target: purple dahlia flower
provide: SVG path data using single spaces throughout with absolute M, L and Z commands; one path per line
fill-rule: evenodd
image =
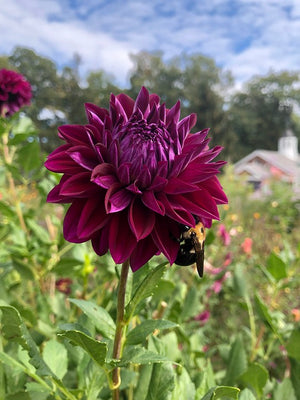
M 139 269 L 155 254 L 163 253 L 171 264 L 175 261 L 179 247 L 178 241 L 181 225 L 195 226 L 195 216 L 207 227 L 211 226 L 212 219 L 219 219 L 217 204 L 227 203 L 227 199 L 216 176 L 224 161 L 210 162 L 221 152 L 221 147 L 208 148 L 207 129 L 193 134 L 189 133 L 196 121 L 195 113 L 180 120 L 180 102 L 176 103 L 171 109 L 167 109 L 156 94 L 150 94 L 143 86 L 135 101 L 123 93 L 117 96 L 111 95 L 109 111 L 92 104 L 86 104 L 88 125 L 67 125 L 59 127 L 59 137 L 67 142 L 50 154 L 45 165 L 51 171 L 63 173 L 60 183 L 51 190 L 46 201 L 56 203 L 71 203 L 64 220 L 64 237 L 71 242 L 78 243 L 90 240 L 96 253 L 103 256 L 109 249 L 115 263 L 122 263 L 129 258 L 132 271 Z
M 31 89 L 29 82 L 25 80 L 24 76 L 16 72 L 11 70 L 1 69 L 0 72 L 0 116 L 5 117 L 11 116 L 18 111 L 21 107 L 25 105 L 29 105 L 32 96 Z

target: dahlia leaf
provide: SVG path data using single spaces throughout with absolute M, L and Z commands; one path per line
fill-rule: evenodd
M 170 321 L 164 320 L 146 320 L 142 322 L 142 323 L 138 325 L 127 334 L 126 340 L 126 344 L 135 345 L 142 343 L 146 340 L 147 336 L 149 335 L 156 330 L 159 330 L 172 329 L 178 326 L 179 325 L 175 323 Z
M 240 389 L 236 388 L 237 387 L 223 386 L 219 386 L 209 390 L 206 394 L 201 400 L 216 400 L 226 398 L 231 399 L 238 400 L 239 396 Z
M 149 273 L 137 288 L 130 301 L 126 307 L 125 318 L 128 322 L 134 314 L 137 306 L 141 301 L 148 297 L 152 296 L 153 292 L 155 288 L 166 271 L 166 265 L 169 263 L 164 262 L 151 271 Z
M 74 344 L 80 347 L 89 354 L 92 359 L 101 367 L 105 364 L 107 352 L 107 343 L 101 342 L 96 340 L 82 332 L 74 330 L 69 330 L 71 331 L 66 331 L 57 335 L 68 339 Z
M 136 364 L 140 365 L 152 363 L 157 363 L 168 362 L 167 358 L 161 355 L 151 351 L 147 350 L 142 347 L 136 346 L 130 346 L 130 345 L 125 347 L 123 355 L 121 359 L 117 364 L 120 367 L 124 367 L 130 364 Z
M 113 320 L 107 311 L 103 308 L 89 301 L 77 299 L 69 299 L 70 302 L 74 304 L 83 311 L 84 315 L 85 313 L 95 327 L 104 337 L 109 338 L 113 338 L 115 331 L 115 324 Z

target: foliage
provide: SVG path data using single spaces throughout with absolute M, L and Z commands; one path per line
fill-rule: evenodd
M 275 150 L 280 137 L 289 127 L 300 139 L 300 129 L 299 106 L 300 102 L 299 71 L 292 72 L 284 71 L 277 73 L 270 72 L 267 76 L 256 76 L 239 89 L 235 88 L 230 71 L 225 71 L 217 65 L 214 60 L 201 54 L 184 55 L 166 60 L 161 52 L 143 52 L 131 55 L 134 67 L 130 72 L 127 94 L 135 98 L 142 84 L 146 86 L 150 92 L 158 93 L 169 108 L 180 98 L 183 117 L 195 111 L 198 115 L 197 130 L 212 127 L 212 144 L 224 145 L 223 156 L 234 162 L 255 149 Z M 34 100 L 31 107 L 25 113 L 33 120 L 37 128 L 42 147 L 48 154 L 58 146 L 57 126 L 67 123 L 77 123 L 82 124 L 85 119 L 83 103 L 88 102 L 104 107 L 108 107 L 107 100 L 111 92 L 118 93 L 125 91 L 115 86 L 114 77 L 101 70 L 90 71 L 87 76 L 79 77 L 80 56 L 75 56 L 75 61 L 59 71 L 53 61 L 36 54 L 33 50 L 17 47 L 9 57 L 0 57 L 0 68 L 9 68 L 16 69 L 27 77 L 33 88 Z
M 111 399 L 109 372 L 117 366 L 121 368 L 121 398 L 146 400 L 209 399 L 297 399 L 300 395 L 299 373 L 300 369 L 299 338 L 300 307 L 298 294 L 300 249 L 299 206 L 286 186 L 276 181 L 270 195 L 256 200 L 249 188 L 234 176 L 229 168 L 221 179 L 230 204 L 221 208 L 223 231 L 217 223 L 207 233 L 205 274 L 201 280 L 192 267 L 168 266 L 162 257 L 157 256 L 135 273 L 130 273 L 126 295 L 126 313 L 127 329 L 124 352 L 121 360 L 112 359 L 112 339 L 115 331 L 116 297 L 120 267 L 115 265 L 109 255 L 97 257 L 88 244 L 68 244 L 62 237 L 63 207 L 45 204 L 45 196 L 58 178 L 52 174 L 46 175 L 36 129 L 30 119 L 16 114 L 11 120 L 1 120 L 0 211 L 0 306 L 1 312 L 0 399 L 11 399 L 62 399 L 102 400 Z

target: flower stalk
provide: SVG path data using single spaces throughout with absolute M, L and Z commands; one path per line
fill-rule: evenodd
M 125 301 L 126 285 L 128 276 L 129 268 L 129 259 L 122 264 L 122 266 L 118 291 L 117 306 L 116 329 L 114 341 L 113 358 L 117 360 L 121 358 L 123 350 L 125 336 L 127 323 L 124 319 L 125 309 Z M 119 400 L 119 388 L 121 383 L 120 372 L 120 368 L 116 367 L 112 372 L 113 392 L 113 400 Z

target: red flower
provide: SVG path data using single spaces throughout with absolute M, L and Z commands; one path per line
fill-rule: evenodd
M 29 105 L 32 96 L 30 84 L 25 80 L 24 76 L 16 72 L 11 70 L 1 69 L 0 72 L 0 116 L 5 117 L 11 116 L 13 114 L 20 110 L 19 109 L 25 105 Z
M 253 242 L 251 238 L 246 237 L 244 241 L 241 245 L 242 249 L 243 249 L 244 253 L 249 254 L 253 253 L 252 252 L 252 244 Z
M 179 101 L 169 111 L 156 94 L 149 95 L 148 91 L 143 87 L 135 101 L 125 94 L 111 95 L 109 111 L 92 104 L 86 104 L 88 125 L 66 125 L 59 128 L 59 137 L 67 142 L 51 154 L 45 164 L 49 170 L 64 174 L 60 182 L 48 195 L 48 202 L 72 203 L 64 220 L 64 235 L 67 241 L 78 243 L 90 240 L 96 253 L 103 256 L 109 249 L 115 263 L 121 263 L 129 258 L 131 267 L 135 271 L 145 264 L 153 255 L 163 253 L 172 265 L 177 256 L 181 224 L 195 227 L 195 216 L 207 227 L 211 226 L 212 219 L 219 219 L 217 204 L 227 203 L 227 199 L 216 176 L 224 161 L 210 162 L 221 152 L 221 147 L 207 148 L 209 141 L 206 137 L 209 129 L 193 134 L 189 130 L 195 125 L 196 117 L 193 113 L 180 121 L 180 105 Z

